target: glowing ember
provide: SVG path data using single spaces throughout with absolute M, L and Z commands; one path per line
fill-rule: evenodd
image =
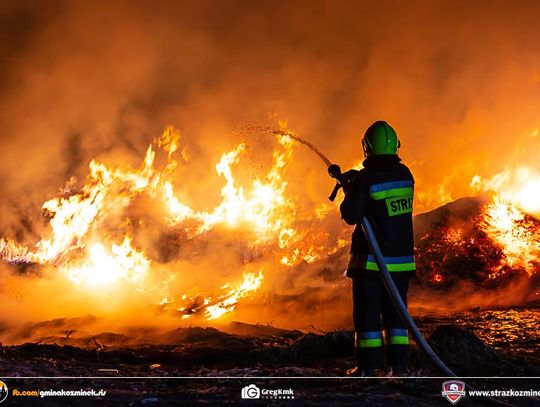
M 442 275 L 438 273 L 434 274 L 433 278 L 433 282 L 438 283 L 440 283 L 444 281 L 444 279 Z

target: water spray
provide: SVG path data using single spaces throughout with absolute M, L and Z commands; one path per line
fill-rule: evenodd
M 336 184 L 329 197 L 329 201 L 334 201 L 339 191 L 345 183 L 351 180 L 352 176 L 352 171 L 347 171 L 346 173 L 342 173 L 340 167 L 333 163 L 320 149 L 310 142 L 301 138 L 292 132 L 291 131 L 275 129 L 267 126 L 261 126 L 254 124 L 243 124 L 241 127 L 242 130 L 253 131 L 257 131 L 269 133 L 279 136 L 286 136 L 306 146 L 310 149 L 325 163 L 330 175 L 337 180 Z
M 324 153 L 314 145 L 310 142 L 301 138 L 290 131 L 284 130 L 280 130 L 276 129 L 266 126 L 261 126 L 254 124 L 243 124 L 240 128 L 249 131 L 257 131 L 271 133 L 280 136 L 286 136 L 310 148 L 313 152 L 317 154 L 320 159 L 325 163 L 327 167 L 331 167 L 332 163 Z

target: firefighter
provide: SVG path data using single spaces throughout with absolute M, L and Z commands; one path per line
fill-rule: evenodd
M 360 224 L 365 215 L 372 225 L 383 256 L 404 303 L 406 304 L 409 281 L 415 272 L 413 245 L 412 206 L 413 202 L 414 179 L 408 167 L 401 163 L 398 153 L 400 143 L 393 128 L 386 121 L 377 121 L 368 128 L 362 140 L 364 156 L 363 169 L 354 173 L 343 186 L 345 197 L 340 207 L 341 215 L 345 222 L 351 225 L 357 225 L 352 235 L 352 243 L 346 275 L 352 279 L 353 303 L 353 315 L 355 335 L 356 367 L 348 370 L 346 374 L 357 376 L 373 376 L 377 369 L 383 369 L 384 353 L 392 370 L 391 375 L 403 375 L 406 371 L 409 340 L 408 332 L 385 289 L 374 257 L 370 252 L 367 241 Z M 331 166 L 330 173 L 336 168 Z

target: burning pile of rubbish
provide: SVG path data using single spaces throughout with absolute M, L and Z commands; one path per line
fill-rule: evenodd
M 111 298 L 128 303 L 134 299 L 184 320 L 199 315 L 209 322 L 235 310 L 242 301 L 271 292 L 279 292 L 281 275 L 287 275 L 287 270 L 294 270 L 297 279 L 305 269 L 324 270 L 330 264 L 337 269 L 344 268 L 350 232 L 339 223 L 336 206 L 327 202 L 308 205 L 299 202 L 299 194 L 290 187 L 287 175 L 297 138 L 292 132 L 276 131 L 273 137 L 277 140 L 267 171 L 260 172 L 247 181 L 236 175 L 235 169 L 249 149 L 244 141 L 222 156 L 214 168 L 222 181 L 219 203 L 213 207 L 197 208 L 190 203 L 189 191 L 177 175 L 189 160 L 189 153 L 180 145 L 180 133 L 168 127 L 149 147 L 139 168 L 110 165 L 94 160 L 89 163 L 89 175 L 83 183 L 71 178 L 58 194 L 42 205 L 44 224 L 34 228 L 32 236 L 20 233 L 21 238 L 0 237 L 0 258 L 11 267 L 12 276 L 43 276 L 59 278 L 74 291 L 105 302 Z M 494 194 L 480 193 L 481 198 L 465 198 L 415 217 L 418 275 L 421 285 L 431 288 L 450 288 L 458 281 L 467 280 L 484 287 L 519 278 L 529 279 L 532 286 L 537 286 L 540 249 L 540 222 L 529 213 L 537 213 L 537 190 L 531 187 L 537 180 L 536 173 L 520 171 L 520 191 L 508 194 L 510 184 L 514 189 L 517 184 L 509 174 L 484 181 L 476 176 L 471 183 L 477 192 L 498 188 Z M 7 279 L 3 294 L 25 302 L 24 292 L 10 288 L 12 280 Z M 341 273 L 337 272 L 324 280 L 336 282 Z M 344 288 L 333 284 L 326 292 Z M 208 279 L 208 270 L 220 269 Z M 127 300 L 122 300 L 125 293 L 134 294 Z
M 466 280 L 474 282 L 478 287 L 497 287 L 504 281 L 510 281 L 523 278 L 530 278 L 532 287 L 534 280 L 538 285 L 538 271 L 540 267 L 540 221 L 511 204 L 494 200 L 490 195 L 477 198 L 463 198 L 432 211 L 415 216 L 415 226 L 418 272 L 418 276 L 421 282 L 433 287 L 450 287 L 460 281 Z

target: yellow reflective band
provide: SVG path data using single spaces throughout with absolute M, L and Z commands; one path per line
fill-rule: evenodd
M 415 190 L 411 187 L 407 187 L 403 188 L 396 188 L 382 191 L 374 192 L 370 193 L 370 197 L 375 200 L 380 200 L 388 198 L 397 197 L 408 197 L 413 196 Z
M 409 340 L 408 336 L 390 336 L 389 343 L 393 345 L 407 345 L 409 344 Z
M 390 272 L 397 272 L 414 271 L 415 269 L 415 262 L 411 262 L 407 263 L 397 263 L 395 264 L 387 263 L 387 267 Z M 370 261 L 366 262 L 366 270 L 372 270 L 377 271 L 379 270 L 378 265 L 374 262 Z
M 382 345 L 382 338 L 375 338 L 373 339 L 359 339 L 357 343 L 358 347 L 364 348 L 377 347 L 381 347 Z

